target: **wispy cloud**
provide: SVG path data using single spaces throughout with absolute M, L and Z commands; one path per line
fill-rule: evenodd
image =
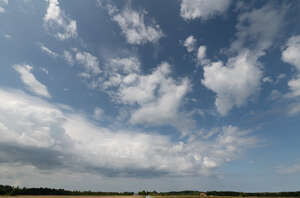
M 136 11 L 131 8 L 132 7 L 127 6 L 121 10 L 121 11 L 111 4 L 104 5 L 112 18 L 112 20 L 118 23 L 128 43 L 131 44 L 139 45 L 147 43 L 154 43 L 159 41 L 164 35 L 160 27 L 154 20 L 155 19 L 149 20 L 146 21 L 153 21 L 147 24 L 144 19 L 147 16 L 145 11 Z
M 100 70 L 98 58 L 92 55 L 91 53 L 87 52 L 82 52 L 78 51 L 77 53 L 76 51 L 75 59 L 82 65 L 85 70 L 85 72 L 83 72 L 89 76 L 92 75 L 97 75 L 101 73 L 101 70 Z M 71 60 L 69 56 L 66 56 L 67 60 L 69 61 Z
M 294 163 L 294 164 L 287 166 L 281 167 L 277 169 L 277 172 L 281 174 L 287 175 L 300 173 L 300 163 Z
M 13 67 L 20 75 L 21 79 L 28 89 L 32 92 L 36 94 L 47 98 L 51 98 L 51 96 L 48 91 L 46 86 L 37 80 L 32 72 L 32 68 L 33 69 L 30 65 L 26 65 L 26 64 L 24 65 L 14 65 Z
M 43 44 L 40 44 L 40 47 L 43 52 L 53 57 L 57 57 L 59 55 L 57 53 L 53 51 L 48 48 Z
M 180 9 L 180 13 L 182 17 L 186 20 L 190 20 L 199 18 L 203 20 L 206 20 L 215 16 L 221 14 L 226 11 L 229 6 L 231 2 L 231 0 L 182 0 Z

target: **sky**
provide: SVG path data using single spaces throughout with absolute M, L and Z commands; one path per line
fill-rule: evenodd
M 299 191 L 300 175 L 300 11 L 300 3 L 296 0 L 284 1 L 242 0 L 125 0 L 121 1 L 103 0 L 76 1 L 48 0 L 0 0 L 0 184 L 33 187 L 48 187 L 78 190 L 111 191 L 129 191 L 152 190 L 162 191 L 181 190 L 228 190 L 254 192 L 269 191 Z

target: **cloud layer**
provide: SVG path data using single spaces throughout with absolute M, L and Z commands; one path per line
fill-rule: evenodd
M 242 150 L 256 144 L 256 139 L 248 136 L 247 132 L 232 126 L 226 126 L 220 129 L 216 138 L 205 142 L 198 138 L 184 142 L 172 142 L 169 137 L 155 133 L 146 133 L 139 131 L 132 131 L 124 129 L 114 130 L 104 127 L 98 126 L 87 120 L 84 115 L 74 112 L 65 112 L 56 105 L 47 103 L 41 99 L 28 95 L 20 91 L 12 90 L 0 90 L 0 117 L 1 149 L 0 155 L 2 160 L 13 163 L 18 162 L 25 165 L 32 165 L 40 169 L 50 170 L 54 168 L 63 168 L 88 171 L 109 176 L 119 175 L 120 176 L 147 176 L 147 173 L 156 174 L 186 175 L 203 174 L 209 174 L 211 170 L 219 166 L 236 158 Z M 14 155 L 9 154 L 12 148 L 14 151 Z M 34 156 L 32 152 L 39 152 Z

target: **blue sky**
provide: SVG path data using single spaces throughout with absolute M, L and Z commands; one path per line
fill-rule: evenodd
M 85 190 L 121 191 L 156 190 L 160 191 L 181 190 L 291 191 L 299 190 L 300 162 L 299 148 L 300 94 L 300 27 L 298 22 L 300 5 L 298 1 L 282 1 L 180 0 L 149 1 L 145 0 L 111 1 L 107 0 L 83 1 L 66 1 L 0 0 L 0 137 L 0 183 L 23 186 L 41 186 Z

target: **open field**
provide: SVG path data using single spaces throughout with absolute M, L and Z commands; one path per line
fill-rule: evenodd
M 15 197 L 20 198 L 92 198 L 90 197 L 94 198 L 98 197 L 105 198 L 144 198 L 144 196 L 124 196 L 120 195 L 110 196 L 112 195 L 107 196 L 103 195 L 104 196 L 92 195 L 88 196 L 72 195 L 59 195 L 43 196 L 39 195 L 33 196 L 27 196 L 23 195 L 17 196 L 2 196 L 0 195 L 1 198 L 11 198 Z
M 150 196 L 153 198 L 242 198 L 238 196 L 210 196 L 204 197 L 197 195 L 167 195 L 165 196 Z M 252 196 L 248 196 L 250 197 L 242 197 L 245 198 L 281 198 L 279 197 L 265 197 L 259 196 L 261 197 Z M 298 197 L 287 197 L 290 198 L 300 198 Z
M 1 196 L 0 194 L 0 198 L 10 198 L 14 197 L 21 198 L 92 198 L 90 197 L 94 198 L 98 197 L 103 198 L 144 198 L 145 196 L 134 195 L 132 196 L 124 196 L 120 195 L 110 196 L 104 196 L 106 195 L 101 196 L 95 195 L 86 196 L 68 195 L 64 195 L 42 196 L 38 195 L 34 196 L 27 196 L 23 195 L 17 196 Z M 199 197 L 203 198 L 202 196 L 196 195 L 168 195 L 166 196 L 147 196 L 145 197 L 152 198 L 201 198 Z M 241 197 L 235 196 L 207 196 L 207 198 L 239 198 Z M 281 198 L 279 197 L 258 197 L 253 196 L 249 197 L 242 197 L 245 198 Z M 294 197 L 290 197 L 288 198 L 292 198 Z M 298 196 L 297 198 L 299 198 Z

